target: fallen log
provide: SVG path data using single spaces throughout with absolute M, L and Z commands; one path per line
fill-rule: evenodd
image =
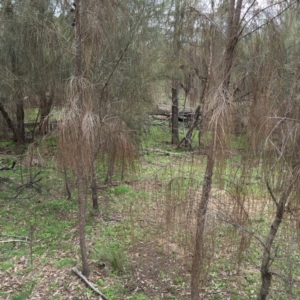
M 146 149 L 141 152 L 144 154 L 150 154 L 148 153 L 153 152 L 162 153 L 160 154 L 168 156 L 173 155 L 182 155 L 182 153 L 171 152 L 159 149 Z
M 188 121 L 192 119 L 194 114 L 194 111 L 180 111 L 178 116 L 178 120 L 184 122 L 184 121 Z M 167 110 L 158 108 L 151 112 L 152 117 L 153 116 L 162 116 L 171 117 L 172 113 L 170 110 Z

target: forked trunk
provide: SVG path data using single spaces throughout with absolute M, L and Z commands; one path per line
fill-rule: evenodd
M 286 189 L 282 194 L 278 203 L 277 204 L 276 214 L 272 224 L 269 231 L 264 247 L 263 257 L 261 265 L 261 277 L 262 281 L 259 294 L 257 300 L 263 300 L 267 299 L 272 280 L 272 271 L 271 273 L 270 268 L 272 261 L 271 252 L 273 243 L 279 229 L 279 227 L 283 219 L 285 211 L 285 207 L 289 196 L 292 190 L 295 181 L 296 175 L 294 176 L 292 175 L 289 180 L 288 185 Z
M 16 142 L 17 140 L 17 132 L 16 132 L 14 124 L 12 120 L 5 109 L 2 103 L 0 101 L 0 111 L 8 127 L 11 131 L 13 135 L 13 141 Z

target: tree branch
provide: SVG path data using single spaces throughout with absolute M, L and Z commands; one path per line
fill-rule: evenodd
M 260 29 L 271 22 L 272 21 L 278 17 L 292 6 L 298 1 L 296 1 L 293 2 L 285 8 L 272 18 L 267 21 L 253 30 L 249 32 L 242 36 L 241 35 L 245 28 L 248 23 L 256 16 L 265 10 L 273 6 L 281 3 L 285 3 L 286 1 L 284 0 L 271 5 L 261 10 L 257 13 L 251 18 L 246 23 L 243 27 L 240 32 L 239 37 L 240 40 L 246 37 L 251 34 Z
M 26 240 L 3 240 L 5 241 L 0 241 L 0 243 L 4 243 L 17 242 L 21 242 L 28 243 L 28 241 Z
M 109 300 L 109 298 L 99 291 L 93 284 L 94 283 L 89 282 L 87 278 L 80 272 L 75 268 L 72 268 L 72 271 L 86 283 L 86 285 L 96 293 L 101 296 L 101 298 L 105 300 Z
M 23 240 L 28 241 L 30 240 L 28 237 L 24 236 L 11 235 L 7 234 L 0 234 L 0 237 L 5 237 L 14 238 L 23 239 L 21 240 L 25 241 Z
M 274 195 L 274 194 L 271 188 L 267 179 L 266 177 L 265 179 L 267 188 L 270 195 L 272 199 L 276 206 L 276 207 L 278 206 L 278 202 L 275 196 Z
M 12 166 L 10 167 L 5 166 L 0 168 L 0 170 L 10 170 L 14 172 L 15 172 L 14 168 L 16 163 L 16 161 L 13 161 Z

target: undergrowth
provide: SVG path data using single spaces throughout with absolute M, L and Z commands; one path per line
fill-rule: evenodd
M 104 182 L 105 166 L 98 165 L 100 214 L 93 214 L 90 191 L 86 189 L 87 209 L 87 223 L 86 227 L 89 261 L 92 270 L 91 281 L 111 299 L 145 300 L 150 299 L 189 299 L 189 276 L 197 207 L 200 198 L 206 160 L 205 156 L 176 150 L 168 143 L 169 128 L 156 126 L 151 128 L 143 143 L 142 151 L 148 149 L 147 153 L 141 152 L 139 168 L 133 173 L 128 173 L 124 181 L 117 174 L 109 185 Z M 59 299 L 67 291 L 79 299 L 97 297 L 69 271 L 74 266 L 80 267 L 77 219 L 76 185 L 69 175 L 69 182 L 73 197 L 70 201 L 66 199 L 64 176 L 56 167 L 52 156 L 46 155 L 53 146 L 51 142 L 34 154 L 34 160 L 28 160 L 28 154 L 0 156 L 0 166 L 11 166 L 13 161 L 17 161 L 14 170 L 2 170 L 0 176 L 0 235 L 0 297 L 4 299 L 33 299 L 43 290 L 44 299 Z M 201 280 L 203 299 L 256 299 L 260 280 L 260 265 L 264 239 L 268 232 L 275 206 L 269 200 L 259 170 L 248 174 L 240 166 L 242 153 L 238 152 L 225 158 L 225 170 L 223 177 L 215 177 L 207 220 L 206 262 Z M 289 224 L 296 222 L 292 217 L 284 222 L 276 241 L 273 266 L 274 276 L 270 299 L 299 299 L 300 286 L 299 239 L 297 232 L 291 230 Z M 237 186 L 238 179 L 244 176 L 245 185 Z M 246 142 L 240 137 L 235 146 Z M 162 152 L 150 151 L 159 148 Z M 7 285 L 14 284 L 14 290 Z

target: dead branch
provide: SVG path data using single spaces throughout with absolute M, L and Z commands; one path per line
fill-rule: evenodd
M 285 1 L 280 1 L 272 4 L 264 8 L 265 9 L 258 10 L 258 12 L 253 15 L 244 25 L 240 31 L 239 38 L 239 39 L 243 39 L 249 35 L 257 31 L 263 27 L 267 25 L 275 19 L 281 15 L 296 3 L 298 1 L 295 1 L 291 2 L 288 6 L 283 9 L 277 14 L 273 17 L 268 20 L 264 23 L 259 26 L 258 27 L 242 36 L 241 35 L 248 23 L 252 21 L 257 15 L 275 5 L 276 5 L 287 2 L 284 0 Z
M 184 140 L 188 142 L 188 143 L 191 148 L 191 142 L 190 137 L 193 131 L 196 127 L 198 124 L 199 118 L 201 114 L 200 109 L 200 104 L 195 111 L 194 121 L 191 127 L 185 136 L 179 143 L 176 148 L 177 149 L 179 149 L 181 145 Z
M 30 239 L 28 237 L 24 236 L 11 235 L 7 234 L 0 234 L 0 237 L 4 237 L 15 238 L 22 239 L 22 241 L 26 240 L 24 241 L 29 241 Z
M 19 188 L 29 187 L 33 186 L 34 187 L 36 183 L 40 182 L 43 179 L 41 178 L 40 178 L 36 180 L 34 179 L 43 171 L 40 171 L 36 173 L 31 180 L 30 180 L 26 183 L 20 186 Z
M 16 164 L 16 160 L 15 162 L 14 160 L 11 167 L 5 166 L 0 168 L 0 170 L 10 170 L 14 172 L 15 172 L 14 168 Z
M 272 199 L 276 206 L 277 208 L 278 206 L 278 202 L 275 196 L 274 195 L 274 194 L 271 188 L 267 179 L 268 178 L 265 178 L 266 182 L 267 189 Z
M 221 215 L 219 214 L 215 214 L 216 217 L 225 223 L 229 224 L 236 228 L 237 228 L 242 231 L 243 231 L 258 241 L 260 245 L 262 245 L 263 248 L 266 248 L 265 243 L 254 233 L 256 233 L 255 231 L 251 231 L 246 228 L 246 227 L 239 224 L 235 222 L 228 220 Z M 258 269 L 260 268 L 258 267 L 257 267 Z
M 94 283 L 89 282 L 87 278 L 80 272 L 75 268 L 73 266 L 72 271 L 86 283 L 86 285 L 96 293 L 101 296 L 101 298 L 105 300 L 109 300 L 109 298 L 108 298 L 96 288 L 93 284 Z
M 37 184 L 38 183 L 43 179 L 41 178 L 40 178 L 36 180 L 34 179 L 43 171 L 40 171 L 36 173 L 31 180 L 30 180 L 26 183 L 18 187 L 19 191 L 18 192 L 13 198 L 17 198 L 25 188 L 32 188 L 32 187 L 36 189 L 38 192 L 40 188 Z
M 169 110 L 161 109 L 158 107 L 149 114 L 152 116 L 164 116 L 168 118 L 168 119 L 172 116 L 172 112 Z M 191 120 L 194 114 L 194 112 L 192 111 L 180 111 L 178 114 L 178 120 L 183 122 Z

